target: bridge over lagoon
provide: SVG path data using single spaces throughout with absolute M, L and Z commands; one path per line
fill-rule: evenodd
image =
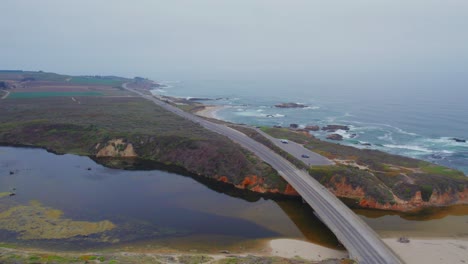
M 302 197 L 313 209 L 320 218 L 330 229 L 345 247 L 348 251 L 351 258 L 363 264 L 397 264 L 403 262 L 379 237 L 367 224 L 322 185 L 308 174 L 306 171 L 299 169 L 282 157 L 277 154 L 267 147 L 242 133 L 236 130 L 221 124 L 217 124 L 182 110 L 158 99 L 154 97 L 129 88 L 124 84 L 124 88 L 138 94 L 144 98 L 149 100 L 161 107 L 167 110 L 201 125 L 205 128 L 225 136 L 255 154 L 276 169 L 279 173 Z M 325 158 L 317 155 L 313 158 L 317 160 L 315 165 L 323 165 Z

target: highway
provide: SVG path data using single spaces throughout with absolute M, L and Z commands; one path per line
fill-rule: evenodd
M 302 145 L 292 141 L 290 141 L 286 144 L 281 142 L 281 140 L 273 137 L 269 135 L 261 130 L 257 128 L 255 128 L 256 131 L 279 147 L 307 165 L 309 166 L 326 165 L 334 165 L 335 163 L 327 158 L 316 153 L 306 148 Z M 308 158 L 302 157 L 303 153 L 308 156 Z
M 302 197 L 314 210 L 321 219 L 330 229 L 347 249 L 351 258 L 363 264 L 395 264 L 403 262 L 379 237 L 368 225 L 329 191 L 306 172 L 297 168 L 292 164 L 262 144 L 254 140 L 242 133 L 229 127 L 211 122 L 177 108 L 154 97 L 129 88 L 124 84 L 124 88 L 135 93 L 165 109 L 187 119 L 199 124 L 205 128 L 225 136 L 255 154 L 276 169 L 279 173 Z

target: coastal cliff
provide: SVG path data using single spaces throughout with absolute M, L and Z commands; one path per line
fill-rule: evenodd
M 423 192 L 425 191 L 418 190 L 413 194 L 409 194 L 404 197 L 396 195 L 391 188 L 383 188 L 387 195 L 386 197 L 379 194 L 376 195 L 373 190 L 366 191 L 367 188 L 362 185 L 353 186 L 344 178 L 338 181 L 334 177 L 332 180 L 325 184 L 330 191 L 338 197 L 352 199 L 356 201 L 358 206 L 364 208 L 369 208 L 385 210 L 402 211 L 411 211 L 427 207 L 442 206 L 446 206 L 460 204 L 468 204 L 468 185 L 462 181 L 458 182 L 458 187 L 454 189 L 450 187 L 444 188 L 440 186 L 436 186 L 432 191 L 423 198 Z
M 37 73 L 32 81 L 26 74 L 9 74 L 9 82 L 19 83 L 12 92 L 13 98 L 3 99 L 0 107 L 0 140 L 0 144 L 6 145 L 40 147 L 59 154 L 69 153 L 88 156 L 106 166 L 123 169 L 139 169 L 152 168 L 158 164 L 171 168 L 181 169 L 197 177 L 211 179 L 228 184 L 236 188 L 263 194 L 298 196 L 297 192 L 269 165 L 250 152 L 242 148 L 227 138 L 203 128 L 199 125 L 168 112 L 148 101 L 133 95 L 115 85 L 127 80 L 89 77 L 81 78 L 80 82 L 86 81 L 86 85 L 69 83 L 73 77 L 47 74 L 48 82 L 39 81 L 41 74 Z M 360 207 L 405 211 L 425 207 L 467 203 L 468 178 L 458 171 L 417 160 L 370 150 L 361 150 L 318 140 L 305 131 L 292 131 L 288 129 L 272 129 L 265 131 L 277 138 L 283 138 L 295 141 L 334 161 L 336 166 L 317 167 L 309 168 L 309 174 L 338 196 L 355 200 Z M 283 151 L 274 148 L 272 142 L 248 135 L 268 146 L 300 168 L 306 170 L 305 164 Z M 42 94 L 34 91 L 54 86 L 54 90 Z M 66 92 L 60 91 L 60 96 L 50 96 L 63 86 Z M 103 86 L 103 80 L 107 81 L 109 86 Z M 68 92 L 74 96 L 65 96 Z
M 284 138 L 302 144 L 306 147 L 323 155 L 335 162 L 335 166 L 315 166 L 308 169 L 309 174 L 326 187 L 338 197 L 354 200 L 353 206 L 386 210 L 403 211 L 410 211 L 429 207 L 446 206 L 460 204 L 468 204 L 468 178 L 460 171 L 419 160 L 390 154 L 375 150 L 357 148 L 326 142 L 294 130 L 279 128 L 264 128 L 264 131 L 278 138 Z
M 359 205 L 364 208 L 372 208 L 385 210 L 404 211 L 409 211 L 420 208 L 425 207 L 442 206 L 446 206 L 460 204 L 468 204 L 468 188 L 465 188 L 464 191 L 458 192 L 459 191 L 453 192 L 449 190 L 443 193 L 439 193 L 435 191 L 430 197 L 429 201 L 424 201 L 421 195 L 421 191 L 416 192 L 414 196 L 408 200 L 396 199 L 398 201 L 395 203 L 380 203 L 372 198 L 368 198 L 362 197 L 359 202 Z
M 4 121 L 0 127 L 0 144 L 41 147 L 57 153 L 71 153 L 93 157 L 97 162 L 110 167 L 125 169 L 140 169 L 146 167 L 136 166 L 142 162 L 160 164 L 180 168 L 195 175 L 208 178 L 229 184 L 236 188 L 263 194 L 298 196 L 297 192 L 270 166 L 251 153 L 221 136 L 189 124 L 182 123 L 186 128 L 190 127 L 190 136 L 179 133 L 155 131 L 153 126 L 151 133 L 140 131 L 125 132 L 122 126 L 118 132 L 91 124 L 74 124 L 52 123 L 48 120 L 33 119 L 13 123 Z M 354 199 L 360 207 L 388 210 L 406 211 L 426 207 L 468 203 L 468 184 L 466 179 L 427 173 L 413 169 L 411 173 L 404 168 L 399 169 L 386 165 L 381 168 L 382 172 L 374 171 L 366 171 L 366 166 L 362 165 L 360 169 L 350 162 L 337 166 L 310 169 L 309 173 L 339 197 Z M 112 107 L 112 103 L 107 103 L 101 99 L 95 99 L 87 102 L 89 106 L 95 104 L 103 108 Z M 136 105 L 148 107 L 143 100 L 127 99 L 128 107 Z M 112 126 L 119 126 L 119 122 L 126 123 L 132 116 L 113 120 Z M 309 140 L 313 140 L 312 137 L 300 134 Z

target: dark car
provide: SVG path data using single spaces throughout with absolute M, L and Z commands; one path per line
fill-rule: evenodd
M 309 158 L 309 155 L 303 154 L 300 156 L 303 158 Z

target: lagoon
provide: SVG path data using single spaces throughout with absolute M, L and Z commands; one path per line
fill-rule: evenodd
M 15 188 L 16 196 L 0 197 L 0 242 L 58 250 L 84 250 L 100 248 L 118 248 L 139 247 L 188 251 L 193 250 L 211 252 L 228 249 L 234 252 L 252 247 L 259 242 L 275 238 L 296 238 L 332 248 L 340 248 L 339 243 L 329 229 L 316 218 L 312 209 L 299 198 L 266 197 L 233 188 L 228 185 L 178 171 L 177 173 L 161 170 L 139 170 L 131 171 L 106 168 L 87 157 L 72 155 L 56 155 L 41 149 L 29 148 L 0 147 L 0 192 L 7 192 Z M 359 209 L 355 210 L 371 227 L 384 237 L 396 237 L 404 235 L 423 237 L 447 237 L 468 236 L 468 206 L 456 206 L 447 208 L 428 209 L 417 213 L 400 213 Z

